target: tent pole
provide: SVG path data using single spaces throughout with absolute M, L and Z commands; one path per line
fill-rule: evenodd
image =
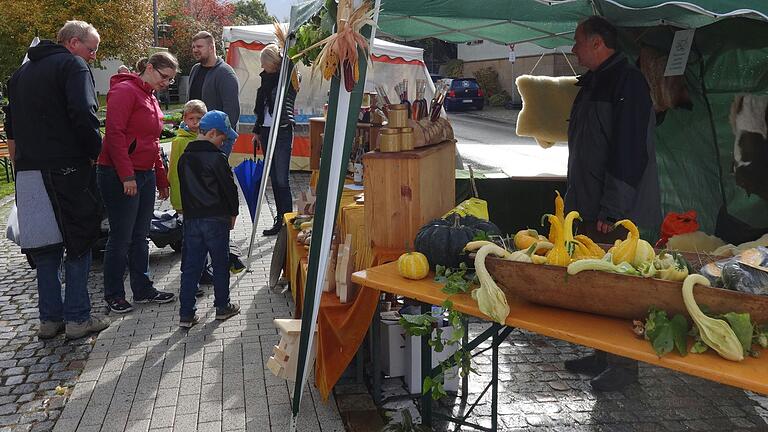
M 290 431 L 295 431 L 304 388 L 310 372 L 309 355 L 313 348 L 313 336 L 316 329 L 323 283 L 325 279 L 334 226 L 344 180 L 345 166 L 350 154 L 366 79 L 368 60 L 364 54 L 358 49 L 359 78 L 351 93 L 345 90 L 342 80 L 337 76 L 332 77 L 327 120 L 325 130 L 321 159 L 320 174 L 317 186 L 316 210 L 313 225 L 313 240 L 310 247 L 307 281 L 305 288 L 301 330 L 295 383 L 292 396 L 292 415 Z M 372 30 L 371 26 L 365 26 L 360 33 L 368 40 L 370 48 Z M 380 0 L 375 0 L 374 13 L 379 9 Z M 358 6 L 363 2 L 358 0 L 354 6 Z

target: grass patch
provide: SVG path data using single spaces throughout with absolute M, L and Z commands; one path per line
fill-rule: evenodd
M 0 198 L 3 198 L 9 195 L 13 195 L 15 192 L 15 183 L 12 179 L 10 182 L 6 182 L 4 170 L 0 169 Z

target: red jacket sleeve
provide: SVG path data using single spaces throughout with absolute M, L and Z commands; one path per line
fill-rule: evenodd
M 107 97 L 107 109 L 105 137 L 103 148 L 122 182 L 134 178 L 134 169 L 128 151 L 132 139 L 128 133 L 128 123 L 135 104 L 135 98 L 130 89 L 122 85 L 115 85 L 109 91 Z

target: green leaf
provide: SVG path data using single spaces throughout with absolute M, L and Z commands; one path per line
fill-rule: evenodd
M 674 345 L 680 355 L 683 356 L 687 355 L 687 341 L 688 323 L 684 316 L 678 314 L 673 317 L 669 324 L 671 329 Z
M 699 340 L 692 345 L 692 346 L 690 350 L 691 353 L 695 353 L 697 354 L 702 353 L 708 350 L 709 348 L 703 341 Z
M 423 381 L 423 383 L 422 394 L 426 394 L 432 390 L 433 384 L 433 380 L 431 376 L 426 376 Z
M 667 324 L 659 328 L 655 335 L 655 337 L 651 339 L 652 346 L 659 357 L 671 352 L 674 346 L 674 341 L 673 334 L 671 326 Z
M 749 313 L 738 313 L 730 312 L 723 315 L 726 320 L 727 320 L 737 337 L 743 348 L 745 353 L 747 353 L 751 350 L 752 342 L 752 337 L 754 329 Z
M 433 325 L 437 320 L 429 314 L 411 315 L 403 314 L 399 320 L 399 324 L 404 328 L 406 334 L 413 336 L 423 336 L 431 334 Z
M 478 230 L 477 232 L 476 230 L 474 237 L 473 236 L 473 241 L 491 241 L 491 239 L 486 231 L 484 231 Z

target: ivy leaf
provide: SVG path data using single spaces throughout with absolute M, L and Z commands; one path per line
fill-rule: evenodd
M 670 325 L 666 324 L 658 329 L 659 330 L 655 333 L 655 337 L 651 339 L 652 346 L 659 357 L 671 352 L 674 346 L 674 341 L 672 329 Z
M 422 394 L 426 394 L 432 390 L 433 384 L 433 380 L 431 376 L 426 376 L 423 381 L 423 383 Z
M 687 355 L 687 342 L 688 322 L 682 315 L 678 314 L 673 317 L 668 326 L 670 326 L 675 347 L 680 355 L 683 356 Z
M 435 318 L 428 314 L 413 315 L 403 314 L 399 320 L 399 323 L 404 329 L 407 334 L 413 336 L 423 336 L 431 334 L 432 330 L 432 325 L 436 322 Z
M 751 350 L 754 328 L 749 313 L 738 313 L 730 312 L 723 315 L 726 320 L 727 320 L 741 344 L 746 354 Z
M 473 238 L 473 241 L 491 241 L 491 239 L 487 232 L 485 231 L 477 230 L 479 231 L 475 231 L 475 234 Z
M 691 353 L 694 353 L 699 354 L 704 352 L 708 350 L 709 347 L 702 341 L 701 340 L 697 340 L 692 346 L 690 350 Z

